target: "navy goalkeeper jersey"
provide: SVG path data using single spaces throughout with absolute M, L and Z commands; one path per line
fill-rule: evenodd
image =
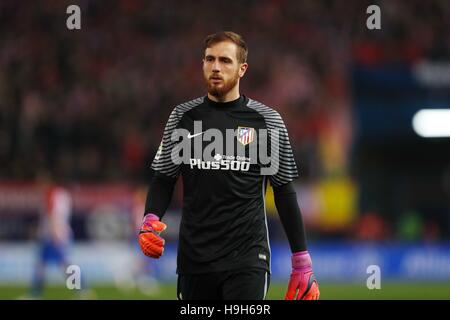
M 183 183 L 183 205 L 179 236 L 177 271 L 180 274 L 204 273 L 252 267 L 262 268 L 270 272 L 270 248 L 265 205 L 265 193 L 268 179 L 274 187 L 281 186 L 295 179 L 298 175 L 286 128 L 279 113 L 263 104 L 242 95 L 238 100 L 224 103 L 215 102 L 205 96 L 176 106 L 171 113 L 165 128 L 161 144 L 151 166 L 157 176 L 175 180 L 181 175 Z

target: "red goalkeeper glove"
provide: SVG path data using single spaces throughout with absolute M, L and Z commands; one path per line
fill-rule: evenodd
M 150 213 L 150 214 L 145 215 L 139 234 L 139 243 L 142 251 L 145 255 L 156 259 L 160 258 L 163 253 L 164 249 L 165 240 L 158 235 L 168 227 L 163 222 L 159 221 L 159 217 L 155 215 Z
M 301 251 L 293 254 L 291 259 L 292 261 L 292 273 L 291 273 L 287 292 L 285 296 L 285 300 L 318 300 L 320 295 L 318 284 L 312 269 L 312 263 L 311 258 L 308 251 Z

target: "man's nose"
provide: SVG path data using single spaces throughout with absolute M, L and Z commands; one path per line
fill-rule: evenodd
M 212 67 L 212 71 L 215 72 L 220 72 L 220 64 L 217 60 L 213 63 Z

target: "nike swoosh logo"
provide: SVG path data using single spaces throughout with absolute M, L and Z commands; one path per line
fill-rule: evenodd
M 201 133 L 197 133 L 192 135 L 189 133 L 188 132 L 187 138 L 190 139 L 200 135 L 204 133 L 205 132 L 199 132 Z

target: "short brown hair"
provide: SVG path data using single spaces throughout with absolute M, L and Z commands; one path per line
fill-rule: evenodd
M 248 49 L 246 44 L 242 36 L 236 33 L 229 31 L 223 31 L 213 34 L 209 35 L 205 38 L 204 43 L 204 50 L 210 47 L 214 44 L 225 41 L 229 41 L 237 45 L 237 58 L 240 63 L 244 63 L 247 61 Z

